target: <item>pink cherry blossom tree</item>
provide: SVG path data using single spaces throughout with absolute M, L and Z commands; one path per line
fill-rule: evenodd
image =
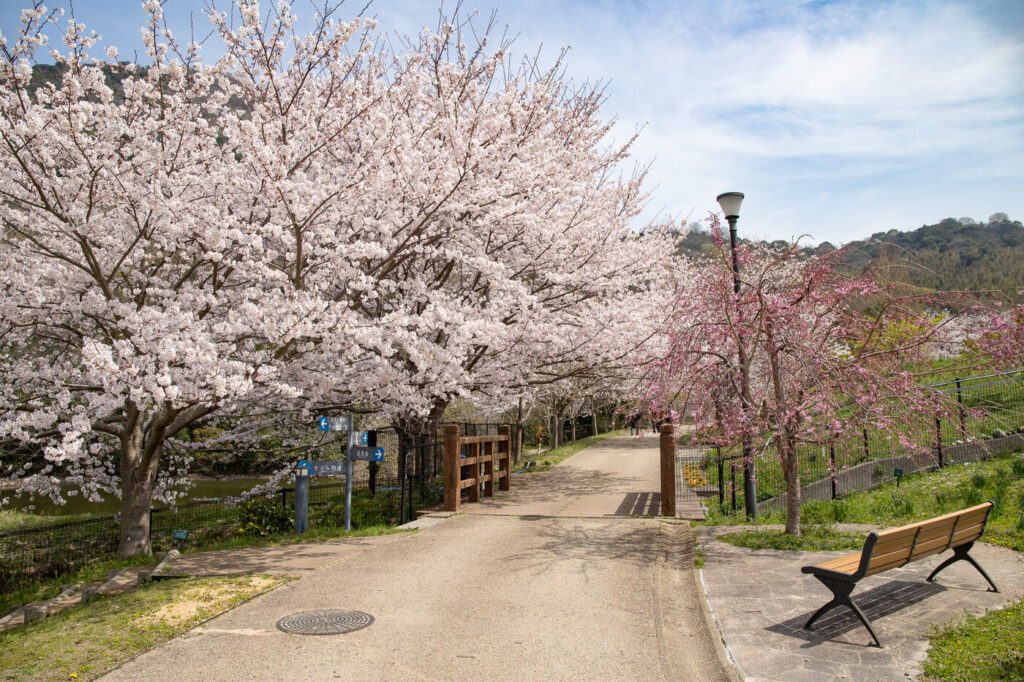
M 734 293 L 729 247 L 723 242 L 717 220 L 711 220 L 717 258 L 702 265 L 680 301 L 677 315 L 668 337 L 668 352 L 659 360 L 653 387 L 664 400 L 683 404 L 686 412 L 694 414 L 697 430 L 712 434 L 723 445 L 751 443 L 757 456 L 778 456 L 786 485 L 787 533 L 799 535 L 801 495 L 798 445 L 830 441 L 869 423 L 896 434 L 902 417 L 919 412 L 935 415 L 937 398 L 915 380 L 914 369 L 920 367 L 926 345 L 937 336 L 945 320 L 924 315 L 922 300 L 896 296 L 868 276 L 842 277 L 831 257 L 803 259 L 796 242 L 780 249 L 742 244 L 738 250 L 741 275 L 741 292 Z

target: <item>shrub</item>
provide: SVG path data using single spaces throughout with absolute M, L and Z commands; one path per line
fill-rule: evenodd
M 246 502 L 240 505 L 238 515 L 240 525 L 238 533 L 258 537 L 264 537 L 286 532 L 294 529 L 294 507 L 290 505 L 286 507 L 275 499 L 257 498 Z
M 901 495 L 897 493 L 893 493 L 891 501 L 891 507 L 895 516 L 900 517 L 911 517 L 914 512 L 914 504 L 912 499 Z
M 972 475 L 971 480 L 971 484 L 976 488 L 980 490 L 984 488 L 988 481 L 985 475 L 981 472 L 977 472 Z
M 975 506 L 982 503 L 983 499 L 983 494 L 978 488 L 974 487 L 963 486 L 960 490 L 960 494 L 965 506 L 968 507 Z

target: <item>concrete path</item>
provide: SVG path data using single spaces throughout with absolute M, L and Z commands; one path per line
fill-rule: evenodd
M 687 524 L 674 519 L 636 518 L 656 510 L 649 497 L 657 488 L 657 440 L 614 438 L 582 451 L 552 471 L 514 477 L 513 492 L 449 518 L 421 518 L 418 532 L 361 544 L 356 550 L 312 549 L 322 559 L 316 569 L 145 654 L 106 676 L 110 680 L 292 680 L 296 679 L 421 680 L 570 680 L 727 680 L 739 678 L 725 658 L 693 569 L 693 533 Z M 370 627 L 344 635 L 317 637 L 285 634 L 274 627 L 282 617 L 304 611 L 332 608 L 363 611 L 376 618 Z M 274 568 L 253 558 L 245 565 Z
M 701 580 L 731 656 L 748 681 L 901 680 L 918 677 L 928 649 L 928 637 L 935 625 L 946 624 L 964 612 L 976 615 L 1014 603 L 1024 597 L 1024 556 L 1005 548 L 978 543 L 971 552 L 1000 588 L 1000 593 L 988 592 L 985 580 L 966 562 L 957 563 L 941 573 L 933 584 L 924 580 L 950 553 L 944 553 L 862 580 L 852 596 L 872 623 L 885 649 L 872 646 L 870 636 L 849 609 L 839 607 L 822 618 L 811 632 L 802 628 L 809 617 L 832 596 L 813 576 L 801 574 L 801 566 L 814 564 L 848 552 L 817 553 L 743 549 L 715 539 L 722 532 L 737 532 L 741 527 L 706 527 L 699 529 L 700 546 L 706 558 Z M 843 528 L 867 534 L 867 526 Z
M 648 435 L 644 438 L 624 436 L 605 439 L 579 452 L 547 472 L 514 475 L 510 492 L 489 498 L 481 497 L 479 503 L 462 505 L 460 512 L 477 515 L 573 517 L 654 516 L 660 515 L 660 473 L 658 437 Z M 447 516 L 443 513 L 433 515 Z

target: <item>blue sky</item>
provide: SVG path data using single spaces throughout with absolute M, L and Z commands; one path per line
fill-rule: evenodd
M 949 217 L 970 217 L 982 221 L 997 210 L 1024 219 L 1024 2 L 957 2 L 940 0 L 803 2 L 792 0 L 635 0 L 463 0 L 463 10 L 479 9 L 481 25 L 495 8 L 499 23 L 518 35 L 516 50 L 532 54 L 542 45 L 542 61 L 551 62 L 562 45 L 571 46 L 567 74 L 576 80 L 608 81 L 604 115 L 617 121 L 615 134 L 620 140 L 643 128 L 634 152 L 638 163 L 651 163 L 649 206 L 642 217 L 700 218 L 716 208 L 715 195 L 732 189 L 747 193 L 739 224 L 743 235 L 772 239 L 805 235 L 839 244 L 893 228 L 908 230 Z M 75 15 L 127 56 L 138 47 L 143 14 L 140 0 L 77 0 Z M 406 35 L 435 24 L 439 5 L 433 0 L 376 0 L 369 9 L 384 30 Z M 167 0 L 166 10 L 179 35 L 186 34 L 189 10 L 201 25 L 202 0 Z M 0 0 L 0 30 L 12 36 L 23 2 Z M 295 1 L 298 16 L 310 11 L 306 0 Z M 353 14 L 366 3 L 349 1 Z M 49 5 L 66 7 L 66 0 L 53 0 Z

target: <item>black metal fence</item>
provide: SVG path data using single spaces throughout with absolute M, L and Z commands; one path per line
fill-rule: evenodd
M 0 591 L 37 579 L 55 576 L 100 558 L 112 556 L 116 552 L 120 530 L 118 514 L 81 521 L 54 524 L 0 533 Z M 386 495 L 395 512 L 390 521 L 403 523 L 414 518 L 416 509 L 435 504 L 443 498 L 443 441 L 431 438 L 400 447 L 398 435 L 391 429 L 378 430 L 378 446 L 385 448 L 385 458 L 381 463 L 354 462 L 353 493 L 365 491 L 376 497 Z M 175 547 L 173 530 L 188 530 L 184 546 L 198 546 L 239 533 L 239 513 L 250 502 L 243 496 L 193 501 L 150 510 L 150 540 L 155 552 Z M 344 477 L 317 478 L 310 487 L 310 527 L 339 527 L 343 517 L 332 506 L 342 504 L 345 491 Z M 250 500 L 270 500 L 289 513 L 294 504 L 294 487 L 282 487 Z M 497 435 L 499 424 L 464 423 L 460 426 L 464 435 Z
M 879 431 L 866 429 L 829 442 L 801 444 L 799 450 L 802 499 L 835 499 L 893 481 L 897 469 L 903 475 L 981 459 L 1024 448 L 1024 373 L 1024 369 L 992 375 L 960 379 L 934 384 L 932 388 L 956 399 L 954 414 L 950 416 L 919 415 L 917 422 L 905 429 L 918 447 L 911 453 L 895 438 Z M 695 473 L 687 482 L 690 494 L 717 504 L 726 512 L 744 509 L 742 458 L 734 453 L 725 453 L 713 446 L 693 448 L 681 456 L 680 464 Z M 785 485 L 781 464 L 776 456 L 757 458 L 755 464 L 759 511 L 785 508 Z

